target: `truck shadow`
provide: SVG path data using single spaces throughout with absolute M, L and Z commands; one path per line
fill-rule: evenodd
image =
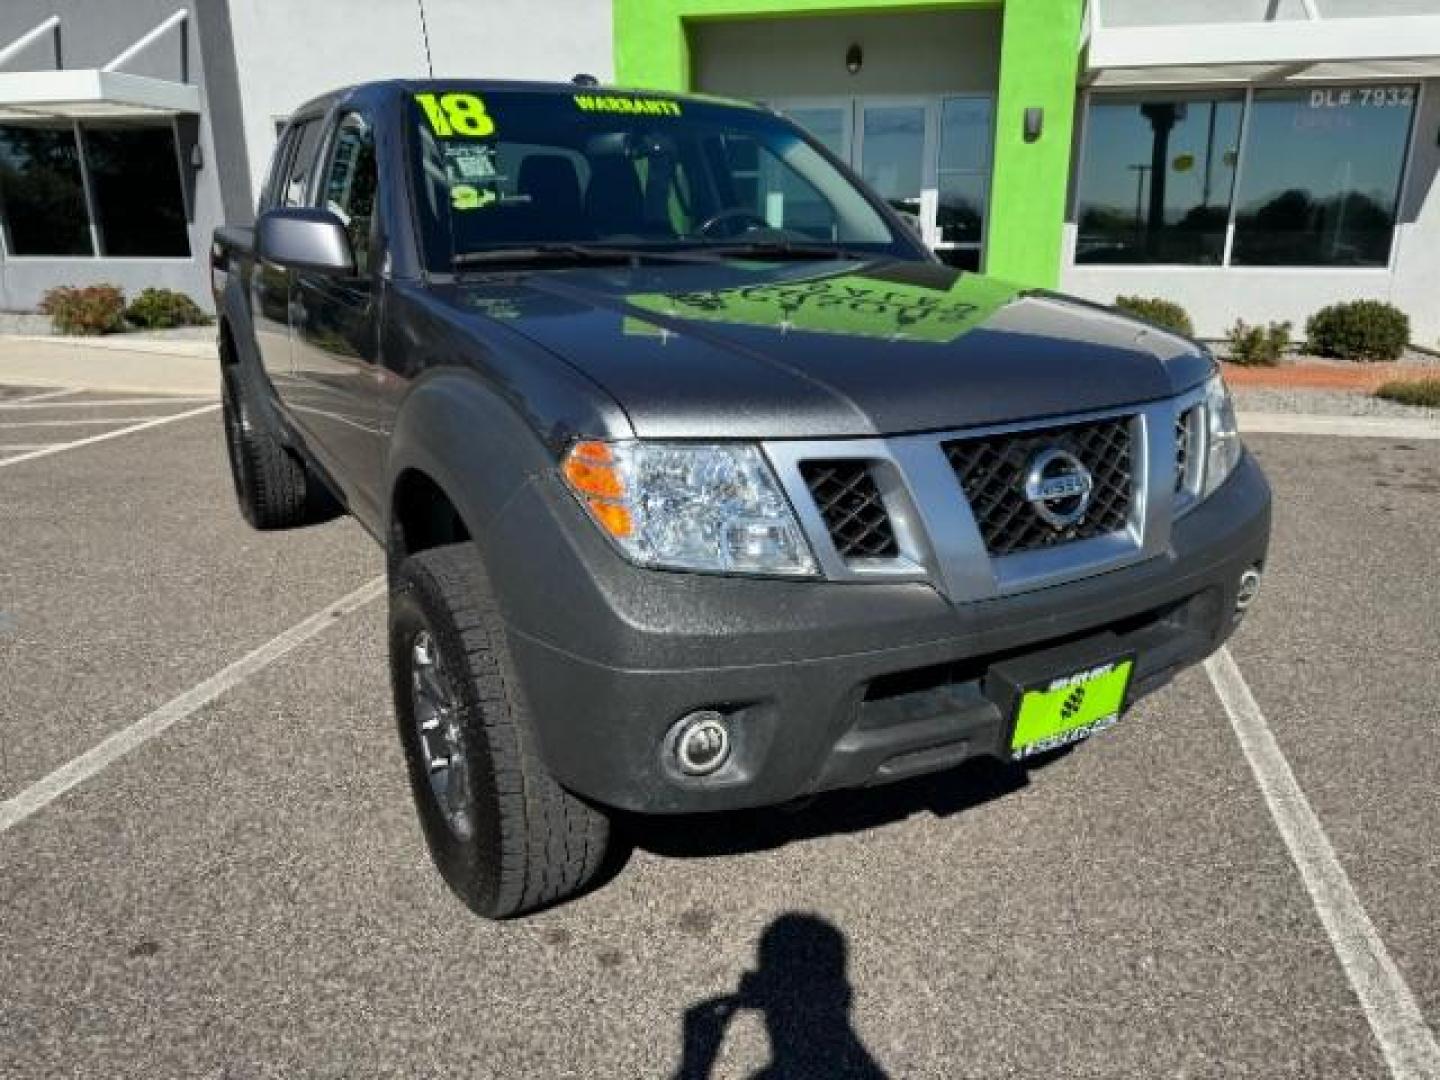
M 921 812 L 944 818 L 1019 790 L 1028 783 L 1028 772 L 1049 762 L 1037 761 L 1026 770 L 991 758 L 977 758 L 947 771 L 878 787 L 822 794 L 802 804 L 725 813 L 676 816 L 624 815 L 619 822 L 624 843 L 654 854 L 676 858 L 707 858 L 774 849 L 790 843 L 867 830 L 898 822 Z
M 682 1018 L 682 1058 L 673 1080 L 705 1080 L 712 1075 L 721 1058 L 728 1026 L 739 1012 L 752 1010 L 759 1014 L 768 1035 L 771 1057 L 768 1066 L 753 1075 L 768 1080 L 790 1080 L 849 1077 L 865 1080 L 884 1080 L 888 1076 L 859 1038 L 850 1020 L 854 993 L 848 978 L 848 947 L 844 933 L 820 916 L 791 912 L 778 917 L 766 928 L 758 943 L 756 968 L 741 975 L 735 992 L 703 1000 L 687 1008 Z

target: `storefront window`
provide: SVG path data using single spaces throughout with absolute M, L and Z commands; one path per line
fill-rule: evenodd
M 0 125 L 0 214 L 3 218 L 5 243 L 8 254 L 22 256 L 87 256 L 93 254 L 79 155 L 72 125 Z
M 1413 86 L 1387 86 L 1255 91 L 1248 123 L 1232 259 L 1238 265 L 1385 266 L 1389 261 L 1397 204 L 1416 92 Z
M 1218 265 L 1223 261 L 1244 100 L 1238 96 L 1209 97 L 1152 95 L 1141 98 L 1093 98 L 1086 121 L 1083 166 L 1077 197 L 1077 263 L 1156 263 Z
M 186 257 L 189 253 L 187 223 L 173 131 L 168 125 L 83 125 L 82 138 L 92 185 L 103 255 L 126 257 Z

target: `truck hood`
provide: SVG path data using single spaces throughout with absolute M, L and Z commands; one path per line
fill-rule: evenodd
M 540 345 L 586 375 L 616 399 L 640 438 L 755 438 L 875 436 L 1015 421 L 1127 405 L 1171 396 L 1206 378 L 1213 364 L 1192 342 L 1092 305 L 931 263 L 880 261 L 686 263 L 481 275 L 443 286 L 440 296 L 467 318 L 496 320 Z

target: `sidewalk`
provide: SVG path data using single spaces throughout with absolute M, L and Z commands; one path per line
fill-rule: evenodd
M 184 395 L 219 395 L 219 369 L 214 340 L 160 339 L 127 334 L 98 337 L 0 335 L 0 383 L 29 386 Z

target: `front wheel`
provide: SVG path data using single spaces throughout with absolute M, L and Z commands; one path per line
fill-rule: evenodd
M 581 890 L 600 871 L 609 838 L 608 817 L 561 787 L 538 760 L 528 716 L 488 581 L 475 548 L 469 542 L 432 549 L 404 559 L 391 582 L 389 644 L 395 710 L 421 824 L 434 862 L 451 889 L 477 914 L 502 919 L 565 899 Z

